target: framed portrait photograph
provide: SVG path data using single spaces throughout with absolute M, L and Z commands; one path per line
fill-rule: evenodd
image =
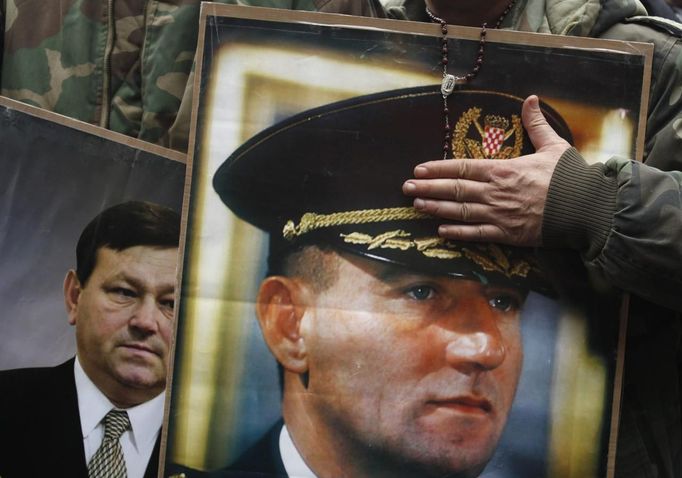
M 9 99 L 0 97 L 2 158 L 3 223 L 2 244 L 3 279 L 0 286 L 4 314 L 0 324 L 0 369 L 56 364 L 73 356 L 75 349 L 75 337 L 64 316 L 62 285 L 66 271 L 75 266 L 75 250 L 79 235 L 90 220 L 107 207 L 133 200 L 153 202 L 181 212 L 185 171 L 185 155 Z
M 183 269 L 164 442 L 164 476 L 231 476 L 374 477 L 378 476 L 611 477 L 617 431 L 626 301 L 586 271 L 579 257 L 563 252 L 446 240 L 436 234 L 441 221 L 416 211 L 401 189 L 417 164 L 446 157 L 507 160 L 535 152 L 520 118 L 524 99 L 534 93 L 550 126 L 594 164 L 618 154 L 641 159 L 652 50 L 648 45 L 504 31 L 488 31 L 482 65 L 471 81 L 458 81 L 446 95 L 444 76 L 463 77 L 471 70 L 481 46 L 479 29 L 448 26 L 449 63 L 444 75 L 440 25 L 205 4 L 202 9 L 186 196 Z
M 2 213 L 0 223 L 0 302 L 3 312 L 0 318 L 0 476 L 88 476 L 88 469 L 102 462 L 95 459 L 113 408 L 131 418 L 119 441 L 129 454 L 124 465 L 138 476 L 157 476 L 172 323 L 185 169 L 185 155 L 6 98 L 0 98 L 0 192 Z

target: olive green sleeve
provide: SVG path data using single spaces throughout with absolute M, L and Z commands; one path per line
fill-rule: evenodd
M 588 165 L 575 149 L 570 149 L 561 158 L 552 178 L 545 208 L 543 223 L 543 246 L 554 248 L 568 248 L 580 250 L 587 267 L 613 285 L 656 303 L 682 311 L 682 246 L 682 171 L 667 172 L 624 158 L 612 158 L 606 164 Z M 668 150 L 668 154 L 679 156 L 682 152 L 682 145 L 676 150 Z
M 617 187 L 617 181 L 614 174 L 610 174 L 604 164 L 588 165 L 575 148 L 571 148 L 565 152 L 557 165 L 551 181 L 543 218 L 543 245 L 547 247 L 566 247 L 582 251 L 587 258 L 594 257 L 603 247 L 613 226 Z
M 610 284 L 667 307 L 682 310 L 682 215 L 682 92 L 682 30 L 650 18 L 636 18 L 630 22 L 616 25 L 605 34 L 606 38 L 634 41 L 653 41 L 655 46 L 644 153 L 644 164 L 624 158 L 613 157 L 604 164 L 588 165 L 575 149 L 570 149 L 560 158 L 550 183 L 543 220 L 543 246 L 557 248 L 569 248 L 580 251 L 587 267 Z

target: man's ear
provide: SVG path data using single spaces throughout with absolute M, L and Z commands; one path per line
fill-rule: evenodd
M 305 290 L 296 280 L 281 276 L 273 276 L 265 279 L 261 284 L 257 298 L 256 311 L 263 336 L 269 348 L 279 363 L 286 369 L 297 374 L 305 373 L 308 368 L 307 353 L 304 339 L 301 334 L 301 321 L 306 310 L 304 298 Z
M 76 273 L 74 270 L 69 270 L 64 280 L 63 289 L 65 305 L 69 324 L 74 325 L 76 324 L 76 320 L 78 304 L 82 288 Z

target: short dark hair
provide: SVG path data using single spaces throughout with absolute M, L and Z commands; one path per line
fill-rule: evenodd
M 267 276 L 281 275 L 287 277 L 298 277 L 306 281 L 315 292 L 321 292 L 332 286 L 338 278 L 338 257 L 340 253 L 334 247 L 324 244 L 317 244 L 313 243 L 301 245 L 291 250 L 275 254 L 271 252 L 268 258 L 268 267 Z
M 152 246 L 162 248 L 178 247 L 180 232 L 180 217 L 177 212 L 167 207 L 154 203 L 138 201 L 130 201 L 107 208 L 90 221 L 81 234 L 76 249 L 76 273 L 81 285 L 85 284 L 95 267 L 97 252 L 100 248 L 105 247 L 118 251 L 137 246 Z

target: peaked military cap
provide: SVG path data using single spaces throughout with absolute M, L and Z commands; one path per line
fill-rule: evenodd
M 303 244 L 321 243 L 370 258 L 433 273 L 517 286 L 547 292 L 548 286 L 534 260 L 533 250 L 490 244 L 480 244 L 446 240 L 437 235 L 438 225 L 443 221 L 413 210 L 412 199 L 402 195 L 402 182 L 412 177 L 414 167 L 423 162 L 443 158 L 443 102 L 439 85 L 397 90 L 353 98 L 309 110 L 289 118 L 257 134 L 231 154 L 217 171 L 212 184 L 222 200 L 236 215 L 270 234 L 270 256 L 276 255 Z M 481 158 L 504 159 L 532 153 L 534 149 L 521 124 L 522 98 L 491 91 L 457 90 L 449 98 L 450 121 L 452 125 L 452 150 L 454 158 Z M 557 132 L 571 142 L 570 131 L 559 115 L 546 104 L 541 103 L 542 112 Z

